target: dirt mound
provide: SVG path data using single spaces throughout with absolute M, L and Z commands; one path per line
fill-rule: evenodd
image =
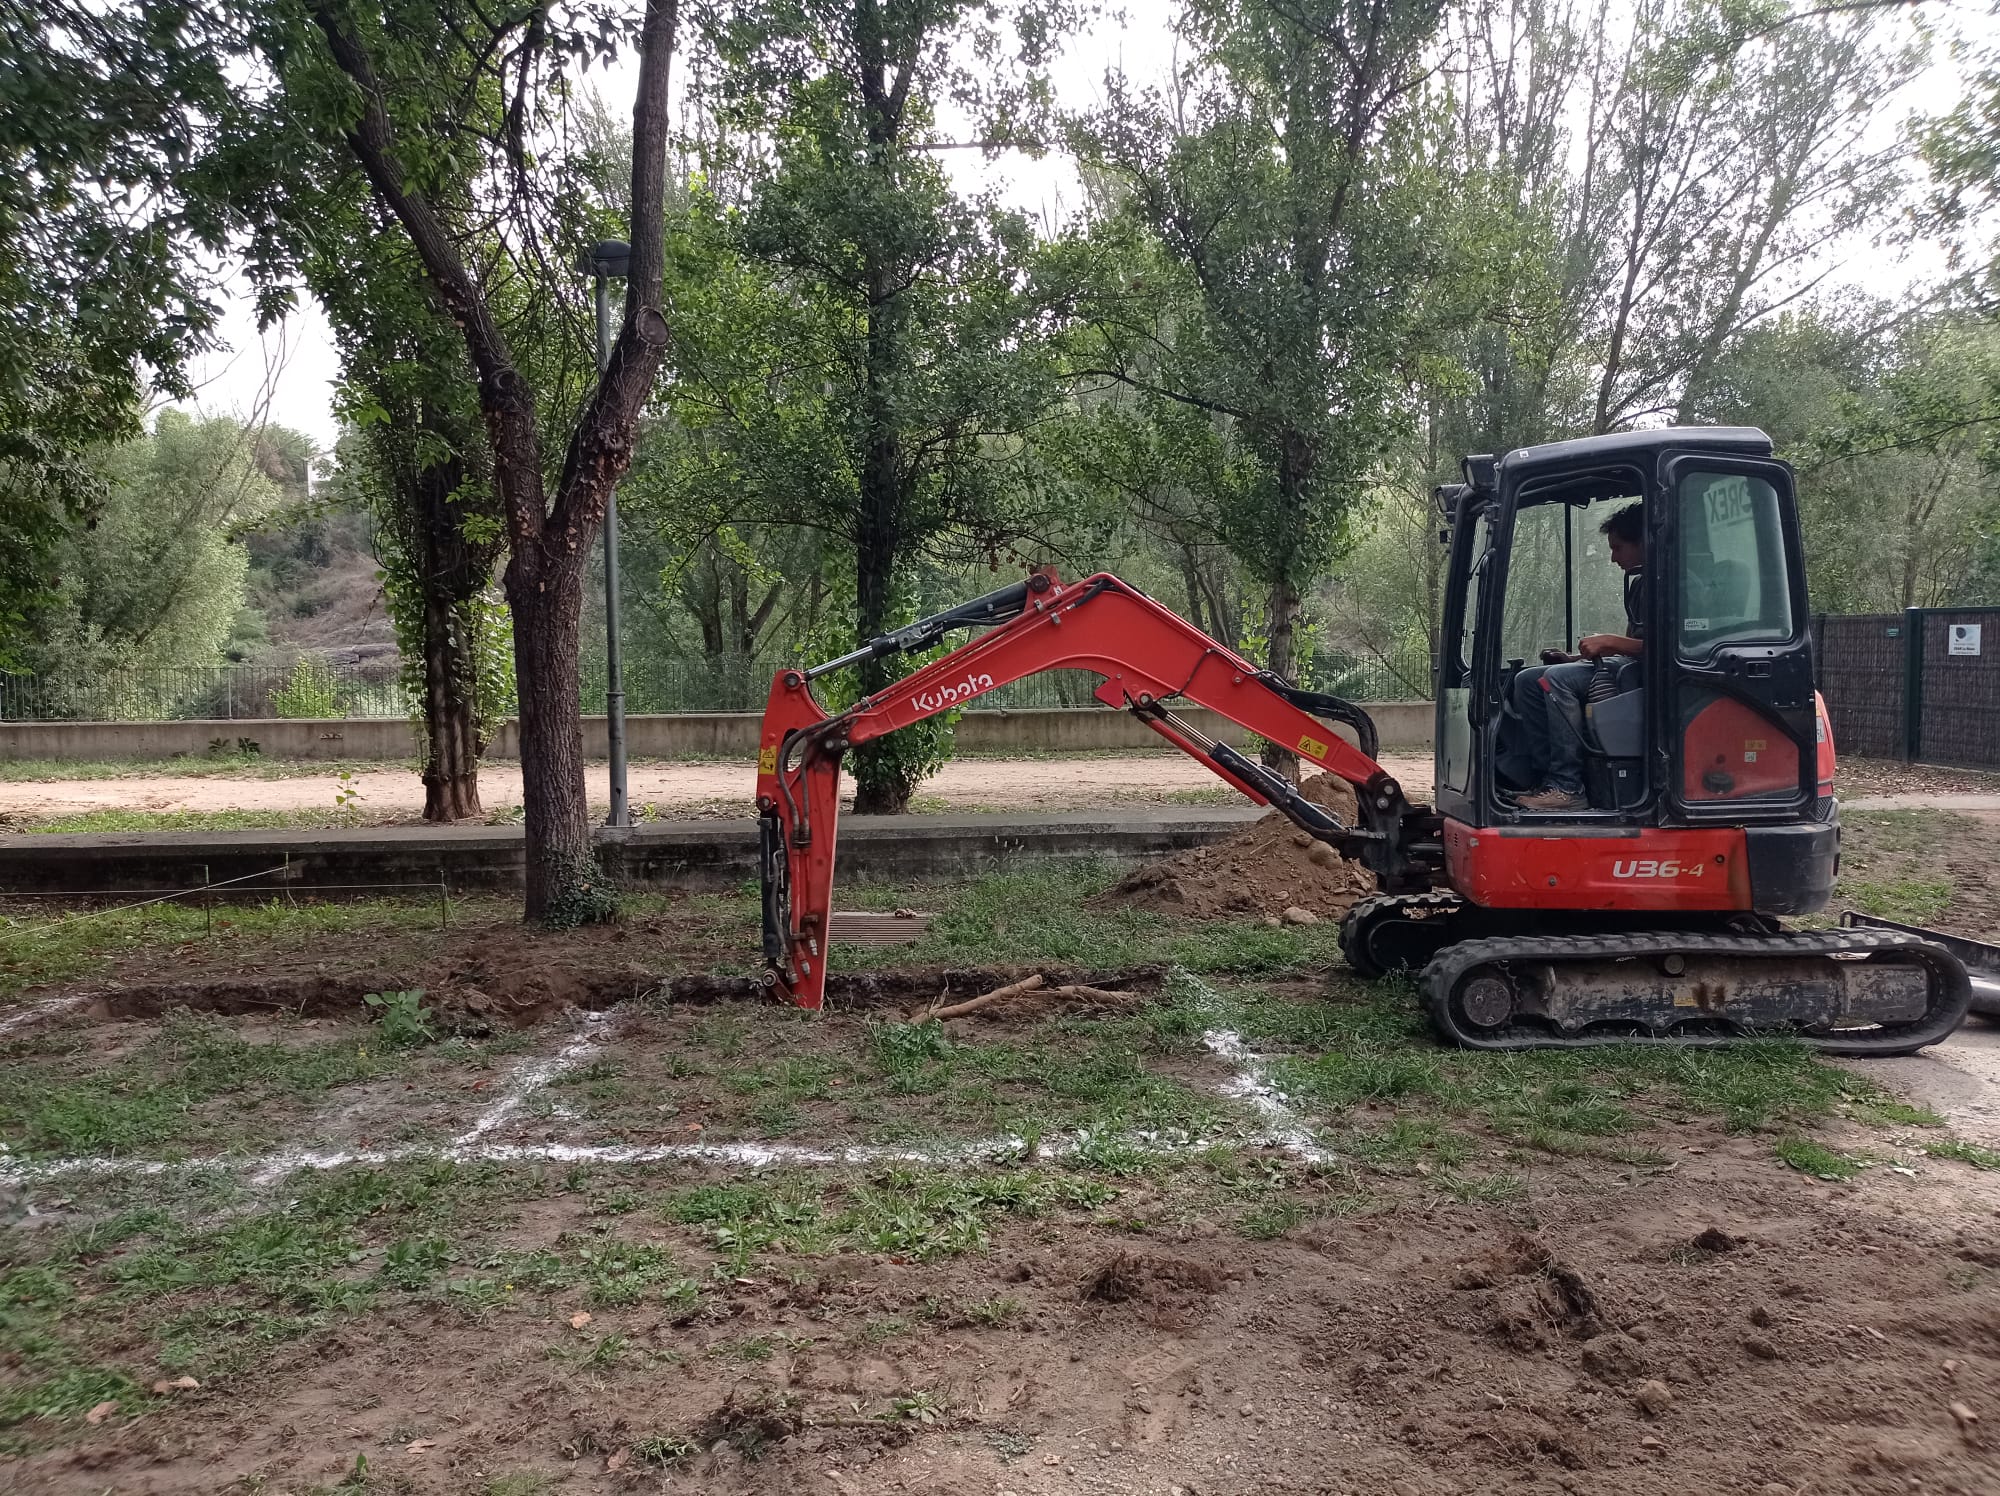
M 1322 920 L 1338 917 L 1355 900 L 1375 890 L 1374 876 L 1299 829 L 1274 809 L 1234 837 L 1143 864 L 1091 902 L 1097 907 L 1131 907 L 1198 918 L 1257 916 L 1282 920 L 1288 909 L 1305 910 Z M 1307 777 L 1300 786 L 1302 795 L 1352 826 L 1358 817 L 1352 788 L 1335 776 L 1322 773 Z

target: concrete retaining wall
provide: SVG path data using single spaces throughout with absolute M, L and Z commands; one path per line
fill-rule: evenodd
M 162 760 L 255 743 L 257 753 L 272 759 L 389 761 L 415 759 L 418 749 L 413 724 L 401 719 L 298 720 L 261 719 L 228 721 L 27 723 L 0 721 L 0 760 L 69 761 Z M 955 734 L 960 752 L 994 755 L 1091 751 L 1172 750 L 1128 713 L 1101 708 L 968 711 Z M 702 713 L 629 717 L 627 750 L 632 757 L 672 759 L 698 757 L 754 759 L 760 713 Z M 1429 702 L 1368 703 L 1385 749 L 1422 750 L 1431 744 L 1433 716 Z M 1192 708 L 1180 714 L 1202 731 L 1241 746 L 1244 733 L 1206 709 Z M 586 754 L 599 760 L 607 756 L 605 720 L 600 716 L 583 718 Z M 509 720 L 492 741 L 488 758 L 518 758 L 517 724 Z
M 368 896 L 370 885 L 413 885 L 400 891 L 421 898 L 423 889 L 507 891 L 522 885 L 525 859 L 520 827 L 476 827 L 18 837 L 0 840 L 0 899 L 10 893 L 160 893 L 231 882 L 239 897 L 266 898 L 285 890 L 337 889 L 343 897 Z M 1020 862 L 1070 857 L 1142 858 L 1222 839 L 1256 817 L 1258 808 L 1247 805 L 1012 817 L 997 815 L 844 817 L 839 828 L 842 881 L 962 877 Z M 759 877 L 756 822 L 732 820 L 658 823 L 622 830 L 598 829 L 598 850 L 608 873 L 622 886 L 728 890 Z

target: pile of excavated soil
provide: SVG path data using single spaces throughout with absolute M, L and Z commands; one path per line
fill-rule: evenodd
M 1375 889 L 1373 875 L 1297 828 L 1275 809 L 1229 839 L 1146 862 L 1091 902 L 1098 907 L 1131 907 L 1198 918 L 1243 917 L 1285 918 L 1287 910 L 1305 911 L 1322 920 L 1338 917 L 1349 905 Z M 1303 780 L 1301 794 L 1352 826 L 1358 815 L 1352 788 L 1333 775 L 1320 773 Z

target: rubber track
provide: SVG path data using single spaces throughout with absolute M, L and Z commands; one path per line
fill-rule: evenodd
M 1429 907 L 1444 909 L 1463 907 L 1464 901 L 1458 894 L 1448 891 L 1433 891 L 1418 894 L 1371 895 L 1352 904 L 1343 916 L 1339 927 L 1338 938 L 1341 952 L 1349 967 L 1359 975 L 1371 980 L 1386 974 L 1385 969 L 1365 957 L 1357 957 L 1357 948 L 1363 925 L 1394 909 Z
M 1647 1043 L 1723 1047 L 1751 1037 L 1791 1037 L 1829 1055 L 1881 1056 L 1911 1054 L 1953 1032 L 1966 1015 L 1971 987 L 1962 964 L 1944 948 L 1915 936 L 1883 931 L 1830 930 L 1771 936 L 1704 934 L 1671 931 L 1612 935 L 1485 938 L 1449 946 L 1430 962 L 1419 979 L 1424 1008 L 1439 1034 L 1466 1047 L 1491 1050 L 1586 1048 L 1615 1043 Z M 1858 953 L 1905 949 L 1919 953 L 1931 971 L 1932 1008 L 1920 1022 L 1868 1030 L 1867 1037 L 1768 1030 L 1751 1033 L 1635 1036 L 1626 1031 L 1596 1037 L 1587 1030 L 1571 1038 L 1527 1023 L 1496 1030 L 1471 1030 L 1458 1025 L 1450 1010 L 1448 997 L 1475 967 L 1501 962 L 1613 960 L 1682 954 L 1728 955 L 1749 959 Z

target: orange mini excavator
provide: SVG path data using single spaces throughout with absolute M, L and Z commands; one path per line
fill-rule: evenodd
M 1786 1034 L 1838 1055 L 1905 1054 L 1946 1036 L 1967 1013 L 1971 981 L 1958 956 L 1924 931 L 1786 928 L 1781 919 L 1821 910 L 1831 895 L 1840 844 L 1832 740 L 1817 692 L 1792 474 L 1759 430 L 1714 427 L 1617 434 L 1466 459 L 1462 482 L 1437 491 L 1451 553 L 1435 679 L 1435 806 L 1414 804 L 1379 762 L 1373 721 L 1353 702 L 1289 686 L 1110 574 L 1065 584 L 1046 571 L 878 639 L 841 659 L 776 675 L 763 722 L 758 773 L 765 951 L 771 983 L 794 1004 L 815 1009 L 824 1001 L 841 755 L 849 749 L 1045 669 L 1094 671 L 1099 701 L 1126 710 L 1237 789 L 1372 871 L 1380 891 L 1352 907 L 1339 932 L 1346 961 L 1365 977 L 1411 969 L 1438 1034 L 1466 1047 L 1512 1049 L 1636 1041 L 1712 1044 Z M 1527 660 L 1633 627 L 1641 657 L 1599 661 L 1579 723 L 1586 794 L 1563 811 L 1528 810 L 1508 776 L 1536 701 Z M 1359 824 L 1347 825 L 1252 759 L 1176 714 L 1181 702 L 1205 707 L 1354 786 Z M 960 628 L 985 631 L 881 692 L 830 715 L 813 699 L 813 679 L 865 659 L 927 649 Z M 1645 585 L 1632 593 L 1607 557 L 1603 519 L 1641 504 Z

